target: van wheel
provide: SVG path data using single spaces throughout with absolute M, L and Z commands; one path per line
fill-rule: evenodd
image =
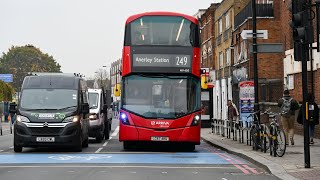
M 82 147 L 83 147 L 87 148 L 89 145 L 89 137 L 87 136 L 86 140 L 83 142 Z
M 110 133 L 111 125 L 107 122 L 104 129 L 104 136 L 106 140 L 109 140 L 110 136 Z
M 14 152 L 15 152 L 19 153 L 22 152 L 23 147 L 21 146 L 17 146 L 19 145 L 14 144 Z
M 97 143 L 101 143 L 103 139 L 104 134 L 99 133 L 96 137 L 96 141 Z
M 75 151 L 78 152 L 82 152 L 82 138 L 80 134 L 80 136 L 79 139 L 80 137 L 79 144 L 75 147 Z

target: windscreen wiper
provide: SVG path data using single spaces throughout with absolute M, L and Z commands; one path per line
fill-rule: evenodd
M 78 107 L 76 105 L 74 106 L 70 106 L 58 109 L 56 110 L 63 110 L 71 108 Z

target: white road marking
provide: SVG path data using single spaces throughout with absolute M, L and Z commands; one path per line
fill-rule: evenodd
M 108 143 L 108 141 L 107 141 L 101 146 L 105 147 Z
M 103 148 L 102 147 L 98 149 L 95 153 L 99 153 Z
M 222 180 L 228 180 L 226 178 L 222 178 Z
M 167 172 L 162 172 L 162 174 L 167 174 Z
M 114 137 L 115 135 L 116 137 L 119 131 L 119 126 L 117 126 L 117 127 L 114 131 L 111 136 L 113 136 Z
M 9 149 L 13 149 L 15 147 L 12 146 L 10 147 L 9 148 Z

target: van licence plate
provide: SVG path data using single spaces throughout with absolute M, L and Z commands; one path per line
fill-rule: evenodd
M 169 137 L 162 137 L 156 136 L 152 136 L 151 139 L 151 141 L 169 141 Z
M 55 142 L 55 138 L 53 137 L 37 137 L 36 140 L 38 142 Z

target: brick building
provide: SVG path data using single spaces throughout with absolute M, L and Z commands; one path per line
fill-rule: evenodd
M 257 30 L 268 30 L 268 35 L 267 39 L 257 38 L 257 44 L 266 44 L 272 47 L 272 53 L 258 53 L 257 57 L 258 65 L 259 87 L 259 102 L 275 102 L 282 96 L 283 88 L 283 54 L 282 47 L 283 47 L 281 29 L 280 4 L 283 1 L 265 0 L 257 0 Z M 233 37 L 233 47 L 234 45 L 233 54 L 233 77 L 232 81 L 233 85 L 234 99 L 239 99 L 238 95 L 239 89 L 238 85 L 241 81 L 254 80 L 253 57 L 250 48 L 252 45 L 252 38 L 248 38 L 246 39 L 241 36 L 242 30 L 252 30 L 252 15 L 251 0 L 243 0 L 236 3 L 234 28 Z
M 214 3 L 213 2 L 208 9 L 204 11 L 200 17 L 201 28 L 201 67 L 204 68 L 214 69 L 215 67 L 215 53 L 213 48 L 215 36 L 214 21 L 214 13 L 218 5 L 219 4 Z

